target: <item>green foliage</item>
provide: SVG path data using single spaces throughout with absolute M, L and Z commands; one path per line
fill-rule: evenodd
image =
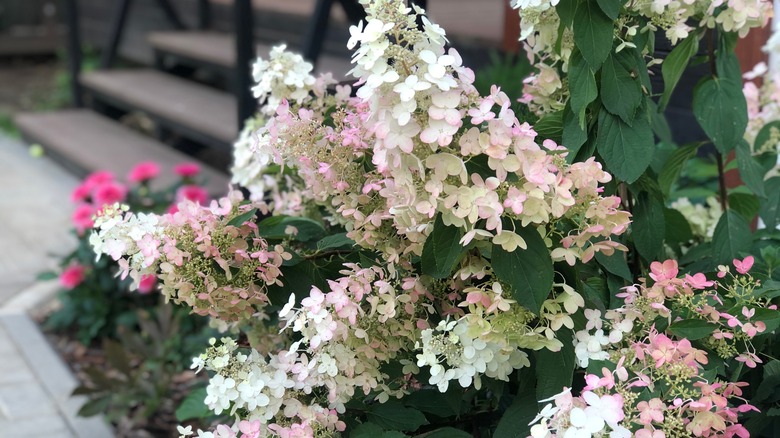
M 662 75 L 665 86 L 664 90 L 659 102 L 659 110 L 663 111 L 666 107 L 676 86 L 683 74 L 690 60 L 698 51 L 700 34 L 699 32 L 693 32 L 675 47 L 669 54 L 662 64 Z
M 574 40 L 576 45 L 589 65 L 594 70 L 599 69 L 612 50 L 613 30 L 613 22 L 601 9 L 596 1 L 580 1 L 577 6 L 576 13 L 573 19 L 573 24 Z
M 631 125 L 643 100 L 642 90 L 631 50 L 625 49 L 618 53 L 611 53 L 604 62 L 601 71 L 601 99 L 604 106 L 610 113 L 619 117 L 625 123 Z
M 544 301 L 552 290 L 554 272 L 552 262 L 548 248 L 539 234 L 534 228 L 519 227 L 514 231 L 526 241 L 527 249 L 510 252 L 505 251 L 500 245 L 493 245 L 491 262 L 493 270 L 498 279 L 510 287 L 512 296 L 516 301 L 531 311 L 538 314 Z
M 464 233 L 459 227 L 445 225 L 442 220 L 441 215 L 435 219 L 433 230 L 424 245 L 421 261 L 422 272 L 435 278 L 445 278 L 449 277 L 465 250 L 460 241 Z
M 424 414 L 418 410 L 410 407 L 404 407 L 399 401 L 389 401 L 385 403 L 373 405 L 371 409 L 367 412 L 367 418 L 373 423 L 386 430 L 396 430 L 413 432 L 421 426 L 429 423 Z
M 640 109 L 637 116 L 632 125 L 628 125 L 619 117 L 612 114 L 605 110 L 600 112 L 598 126 L 598 152 L 614 175 L 620 179 L 629 183 L 636 181 L 646 170 L 653 158 L 654 144 L 653 134 L 648 120 Z
M 733 210 L 727 210 L 721 217 L 714 231 L 713 238 L 713 256 L 718 263 L 728 264 L 750 248 L 751 236 L 750 228 L 746 220 L 738 213 Z
M 693 102 L 693 111 L 697 120 L 720 153 L 727 154 L 741 141 L 747 126 L 747 108 L 745 98 L 742 92 L 741 83 L 732 79 L 715 77 L 707 79 L 695 87 Z

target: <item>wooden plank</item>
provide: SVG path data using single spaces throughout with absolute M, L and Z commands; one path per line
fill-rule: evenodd
M 148 41 L 157 51 L 178 56 L 186 59 L 209 64 L 225 69 L 233 68 L 235 64 L 235 57 L 236 49 L 234 43 L 234 38 L 232 34 L 210 31 L 162 31 L 158 32 L 151 32 L 148 37 Z M 319 72 L 331 72 L 338 81 L 346 78 L 346 74 L 351 68 L 350 59 L 322 54 L 315 69 Z M 257 43 L 256 50 L 257 55 L 267 59 L 271 46 Z
M 151 160 L 160 164 L 163 170 L 159 178 L 153 184 L 160 189 L 178 181 L 178 177 L 171 172 L 175 165 L 184 162 L 193 162 L 197 160 L 153 139 L 149 138 L 114 121 L 88 110 L 81 109 L 41 113 L 20 113 L 15 118 L 16 124 L 26 139 L 33 143 L 38 143 L 46 149 L 47 153 L 70 170 L 81 176 L 97 170 L 107 170 L 122 178 L 139 162 Z M 227 191 L 229 179 L 226 173 L 202 163 L 202 176 L 207 180 L 206 187 L 213 196 L 223 196 Z
M 147 113 L 172 129 L 178 130 L 187 136 L 197 140 L 205 139 L 212 144 L 231 145 L 238 135 L 238 126 L 235 97 L 227 93 L 177 77 L 149 69 L 121 70 L 97 71 L 82 74 L 80 80 L 83 86 L 94 93 L 100 98 L 125 109 L 137 109 Z

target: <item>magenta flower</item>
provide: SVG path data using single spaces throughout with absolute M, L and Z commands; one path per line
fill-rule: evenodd
M 92 218 L 95 213 L 94 207 L 90 204 L 86 203 L 82 203 L 76 207 L 76 209 L 72 215 L 71 219 L 79 235 L 83 235 L 86 230 L 92 228 L 94 223 Z
M 85 267 L 81 265 L 77 264 L 73 264 L 65 269 L 61 274 L 59 278 L 59 281 L 62 286 L 68 289 L 72 289 L 76 287 L 81 284 L 84 280 L 85 276 Z
M 115 203 L 124 201 L 127 194 L 127 188 L 120 183 L 112 181 L 98 186 L 94 191 L 94 199 L 96 204 L 101 206 L 107 204 L 111 205 Z
M 173 170 L 178 175 L 184 178 L 190 178 L 196 176 L 201 170 L 200 166 L 196 163 L 190 162 L 185 163 L 181 163 L 175 166 Z
M 152 179 L 158 176 L 160 172 L 160 167 L 157 163 L 150 161 L 140 163 L 133 168 L 128 175 L 128 181 L 132 183 L 144 182 Z
M 152 292 L 157 284 L 157 280 L 156 276 L 152 275 L 143 275 L 140 280 L 138 288 L 138 292 L 141 294 L 148 294 Z
M 195 185 L 184 185 L 177 190 L 176 197 L 177 203 L 183 200 L 189 200 L 205 206 L 208 202 L 209 198 L 208 192 L 203 188 L 199 186 Z

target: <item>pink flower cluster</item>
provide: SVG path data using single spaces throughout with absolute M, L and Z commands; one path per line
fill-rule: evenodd
M 757 409 L 741 398 L 744 382 L 723 383 L 710 374 L 708 353 L 698 345 L 715 352 L 721 359 L 742 362 L 751 368 L 761 361 L 751 343 L 752 338 L 767 332 L 767 324 L 760 319 L 778 317 L 777 307 L 754 292 L 760 284 L 748 274 L 754 262 L 753 257 L 732 260 L 737 273 L 730 282 L 721 284 L 700 273 L 680 277 L 677 261 L 652 262 L 648 279 L 642 279 L 639 285 L 626 287 L 619 297 L 624 300 L 623 306 L 606 312 L 603 319 L 599 310 L 586 310 L 587 328 L 576 333 L 575 348 L 578 364 L 584 368 L 594 361 L 602 365 L 600 373 L 590 373 L 585 376 L 586 385 L 581 396 L 573 398 L 568 390 L 554 397 L 555 403 L 545 407 L 534 422 L 531 437 L 564 437 L 571 428 L 582 427 L 595 435 L 608 432 L 614 437 L 661 438 L 683 436 L 700 436 L 749 437 L 748 431 L 737 421 L 740 414 Z M 595 399 L 593 394 L 602 397 L 618 397 L 610 404 L 602 407 L 616 422 L 593 420 L 591 415 L 582 425 L 575 407 L 591 406 Z M 688 339 L 687 328 L 692 326 L 709 331 Z M 721 266 L 716 277 L 722 279 L 729 275 L 730 267 Z M 657 329 L 659 319 L 668 319 L 664 332 Z M 636 397 L 640 392 L 648 393 L 652 398 Z
M 123 184 L 117 181 L 112 173 L 105 171 L 98 171 L 89 175 L 71 194 L 71 201 L 78 204 L 72 216 L 72 221 L 79 235 L 81 235 L 93 226 L 93 222 L 92 218 L 103 205 L 124 202 L 128 193 L 128 188 Z

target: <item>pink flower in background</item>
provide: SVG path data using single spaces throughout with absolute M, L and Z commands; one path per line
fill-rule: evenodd
M 85 266 L 74 264 L 65 269 L 61 274 L 59 278 L 59 281 L 62 286 L 68 289 L 72 289 L 76 287 L 84 281 Z
M 201 171 L 200 166 L 195 163 L 190 162 L 184 163 L 179 164 L 174 167 L 174 173 L 184 178 L 194 177 Z
M 738 273 L 743 274 L 747 274 L 752 267 L 754 263 L 754 256 L 748 256 L 741 261 L 737 259 L 733 259 L 733 263 Z
M 208 202 L 209 198 L 208 192 L 202 187 L 195 185 L 184 185 L 177 190 L 176 197 L 177 203 L 183 200 L 189 200 L 200 204 L 205 206 Z
M 71 217 L 73 223 L 79 235 L 81 235 L 88 229 L 92 228 L 94 223 L 92 218 L 95 213 L 94 207 L 90 204 L 86 203 L 82 203 L 76 207 L 76 209 Z
M 143 275 L 139 283 L 138 290 L 139 294 L 148 294 L 152 292 L 157 284 L 157 279 L 155 275 Z
M 71 193 L 71 202 L 75 203 L 84 201 L 91 195 L 92 187 L 91 187 L 84 183 L 75 188 Z
M 124 201 L 127 194 L 127 188 L 123 185 L 117 182 L 112 181 L 98 186 L 94 191 L 94 200 L 97 205 L 113 204 L 115 203 Z
M 106 171 L 96 171 L 87 176 L 83 182 L 83 185 L 87 186 L 90 190 L 94 188 L 99 185 L 114 181 L 115 177 L 114 177 L 113 173 Z
M 138 182 L 142 182 L 150 180 L 158 176 L 160 172 L 160 167 L 157 163 L 150 161 L 140 163 L 133 168 L 128 175 L 128 181 L 134 183 Z

